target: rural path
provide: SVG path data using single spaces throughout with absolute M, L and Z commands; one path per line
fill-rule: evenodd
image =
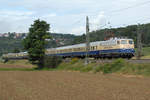
M 62 71 L 0 71 L 0 100 L 150 100 L 150 78 L 144 77 L 125 76 L 119 75 L 106 75 L 87 73 L 74 72 Z

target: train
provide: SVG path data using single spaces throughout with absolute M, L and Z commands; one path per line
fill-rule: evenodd
M 3 54 L 2 57 L 4 59 L 28 59 L 28 53 L 26 52 L 22 52 L 18 53 L 13 53 Z
M 71 57 L 85 58 L 86 56 L 87 55 L 92 58 L 129 58 L 129 59 L 133 57 L 135 53 L 134 44 L 134 43 L 133 39 L 123 38 L 111 38 L 111 39 L 104 41 L 102 41 L 90 42 L 90 47 L 88 53 L 86 47 L 86 43 L 77 44 L 73 45 L 59 47 L 55 48 L 51 48 L 47 49 L 46 50 L 45 54 L 49 56 L 59 56 L 65 58 L 73 58 Z M 3 55 L 4 58 L 27 58 L 27 52 L 21 52 L 23 53 L 19 53 L 13 54 L 15 53 L 7 54 Z

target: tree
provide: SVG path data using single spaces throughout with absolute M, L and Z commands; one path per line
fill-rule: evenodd
M 48 25 L 47 22 L 43 21 L 41 21 L 38 19 L 39 20 L 35 20 L 33 25 L 31 25 L 30 29 L 29 27 L 29 32 L 27 37 L 23 40 L 23 44 L 26 51 L 27 49 L 28 53 L 28 60 L 33 64 L 39 65 L 38 66 L 38 68 L 43 68 L 44 66 L 45 49 L 47 43 L 46 39 L 50 39 L 51 38 L 50 35 L 49 31 L 50 27 L 49 23 Z
M 17 48 L 16 47 L 13 51 L 13 53 L 19 53 L 21 51 Z

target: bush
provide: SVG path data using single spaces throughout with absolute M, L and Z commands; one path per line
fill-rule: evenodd
M 79 60 L 78 58 L 73 58 L 70 63 L 73 64 L 77 63 Z
M 57 56 L 45 56 L 44 61 L 44 67 L 47 68 L 55 68 L 62 62 L 62 58 Z
M 81 70 L 81 72 L 87 72 L 92 71 L 93 67 L 94 66 L 86 66 L 88 67 L 84 66 Z
M 75 62 L 77 63 L 71 64 L 73 62 L 66 63 L 68 62 L 65 62 L 61 63 L 58 67 L 59 70 L 68 70 L 77 71 L 81 71 L 81 70 L 84 66 L 84 64 L 80 61 Z
M 101 71 L 101 67 L 99 66 L 98 66 L 94 69 L 94 73 L 100 72 Z
M 100 69 L 103 73 L 110 73 L 111 72 L 111 68 L 110 64 L 105 64 L 101 66 Z
M 99 66 L 95 68 L 95 72 L 103 71 L 101 72 L 105 73 L 110 73 L 119 71 L 119 70 L 123 68 L 121 67 L 125 67 L 126 63 L 125 65 L 126 62 L 122 59 L 118 59 L 109 64 L 104 64 Z
M 112 63 L 110 69 L 111 72 L 115 72 L 119 71 L 122 67 L 125 67 L 126 63 L 127 62 L 123 59 L 118 59 L 113 62 Z

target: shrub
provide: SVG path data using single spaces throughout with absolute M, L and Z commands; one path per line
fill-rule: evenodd
M 81 70 L 81 72 L 88 72 L 92 70 L 93 68 L 93 66 L 86 66 L 88 67 L 84 66 Z
M 104 74 L 106 73 L 110 73 L 111 72 L 111 68 L 110 64 L 105 64 L 101 66 L 100 69 Z
M 101 65 L 95 68 L 94 72 L 97 72 L 102 71 L 104 73 L 110 73 L 119 71 L 121 69 L 126 66 L 125 62 L 126 63 L 123 59 L 118 59 L 116 60 L 111 63 Z
M 100 72 L 101 71 L 101 67 L 99 66 L 98 66 L 94 69 L 94 73 Z
M 45 56 L 44 61 L 44 67 L 47 68 L 55 68 L 62 62 L 62 58 L 57 56 Z
M 125 67 L 126 63 L 124 59 L 118 59 L 113 62 L 112 63 L 110 69 L 111 72 L 115 72 L 119 71 L 122 67 Z
M 77 63 L 79 60 L 78 58 L 73 58 L 70 63 L 73 64 Z

